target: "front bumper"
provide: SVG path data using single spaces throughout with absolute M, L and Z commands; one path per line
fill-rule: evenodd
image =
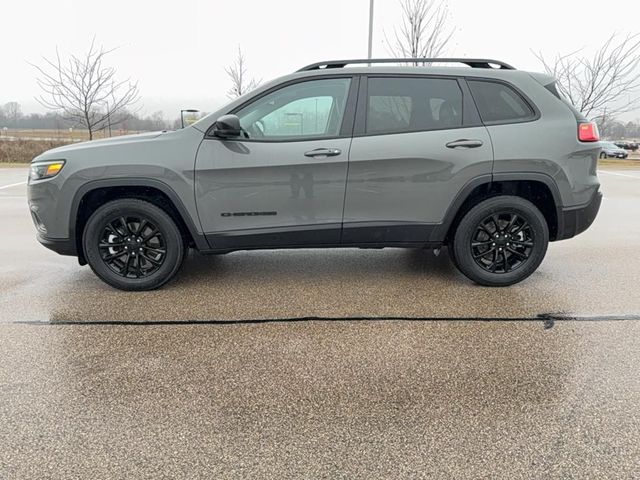
M 602 199 L 602 192 L 596 191 L 589 203 L 583 206 L 566 208 L 559 209 L 558 214 L 558 232 L 555 240 L 561 240 L 571 238 L 583 232 L 591 226 L 597 215 L 601 205 Z
M 37 232 L 37 239 L 42 245 L 51 250 L 61 255 L 72 256 L 77 256 L 77 252 L 76 245 L 75 241 L 71 239 L 54 239 L 48 238 Z

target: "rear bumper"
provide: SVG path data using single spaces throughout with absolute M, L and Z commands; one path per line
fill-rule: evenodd
M 558 233 L 555 240 L 561 240 L 571 238 L 583 232 L 591 226 L 597 215 L 602 201 L 602 192 L 596 191 L 589 203 L 583 206 L 560 209 L 558 213 Z
M 42 245 L 51 250 L 61 255 L 72 256 L 77 256 L 77 251 L 75 242 L 71 239 L 53 239 L 45 237 L 39 233 L 37 235 L 37 239 Z

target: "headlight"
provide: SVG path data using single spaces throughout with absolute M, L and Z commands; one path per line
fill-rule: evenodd
M 54 177 L 61 171 L 65 163 L 65 160 L 58 160 L 54 161 L 40 162 L 31 164 L 29 176 L 30 180 L 40 180 Z

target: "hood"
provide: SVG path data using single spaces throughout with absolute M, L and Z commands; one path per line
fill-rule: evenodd
M 39 161 L 49 159 L 58 158 L 62 154 L 79 150 L 86 150 L 95 148 L 122 145 L 132 143 L 139 143 L 153 140 L 163 135 L 172 134 L 177 132 L 157 131 L 138 134 L 125 135 L 104 139 L 73 143 L 52 149 L 45 152 L 31 161 Z

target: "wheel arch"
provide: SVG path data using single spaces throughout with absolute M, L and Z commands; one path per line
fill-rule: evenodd
M 524 198 L 532 202 L 543 213 L 549 229 L 550 240 L 555 240 L 563 230 L 563 215 L 561 215 L 561 197 L 557 186 L 552 177 L 541 173 L 531 172 L 529 173 L 502 173 L 477 177 L 465 185 L 448 209 L 443 222 L 435 229 L 431 240 L 435 242 L 447 243 L 452 237 L 454 231 L 463 216 L 475 205 L 479 202 L 489 198 L 501 195 L 512 195 Z
M 145 178 L 119 178 L 117 179 L 102 179 L 89 182 L 80 187 L 75 194 L 72 202 L 69 226 L 70 238 L 75 240 L 78 259 L 81 264 L 85 264 L 86 262 L 82 245 L 82 235 L 88 219 L 95 208 L 109 201 L 121 198 L 136 198 L 149 201 L 167 212 L 176 222 L 188 244 L 193 246 L 200 250 L 207 250 L 209 246 L 204 236 L 198 231 L 194 222 L 185 205 L 172 188 L 162 181 Z

